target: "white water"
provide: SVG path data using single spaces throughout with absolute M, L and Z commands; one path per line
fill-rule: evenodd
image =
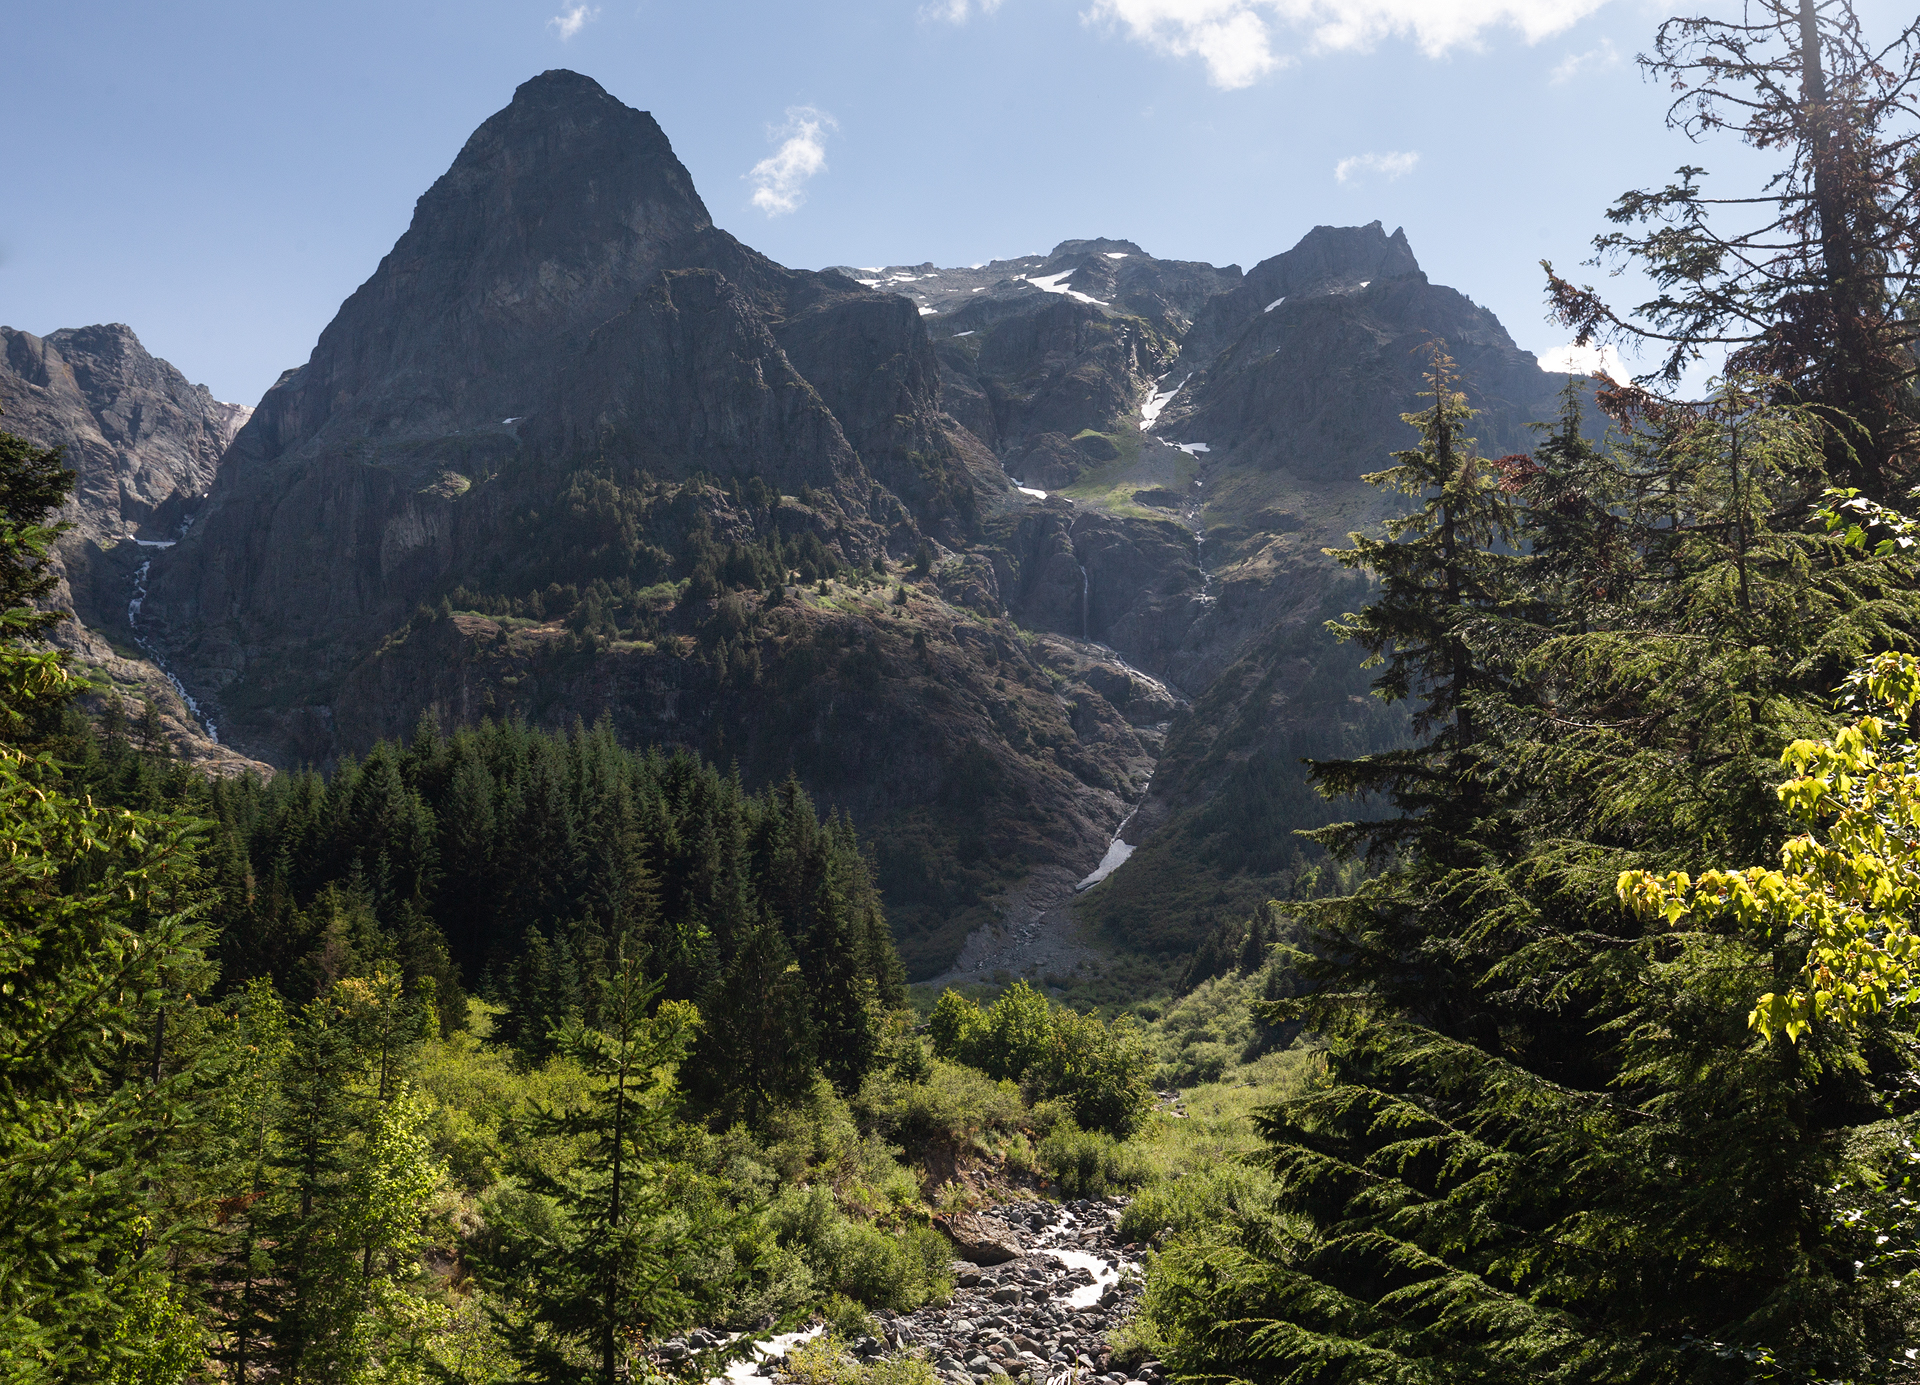
M 825 1325 L 821 1324 L 802 1331 L 778 1335 L 756 1344 L 751 1357 L 734 1363 L 727 1368 L 722 1378 L 738 1385 L 746 1385 L 758 1379 L 758 1363 L 762 1358 L 783 1356 L 789 1350 L 821 1335 L 825 1330 Z
M 180 680 L 166 665 L 152 645 L 139 633 L 138 620 L 147 595 L 148 576 L 151 563 L 150 559 L 142 562 L 134 575 L 134 584 L 127 611 L 128 623 L 136 642 L 149 656 L 166 677 L 194 718 L 201 723 L 209 739 L 218 745 L 217 725 L 207 718 Z M 142 547 L 172 547 L 172 542 L 135 540 Z
M 1086 567 L 1076 561 L 1082 580 L 1082 640 L 1090 638 L 1088 634 L 1090 611 L 1090 583 Z
M 1087 1269 L 1094 1277 L 1094 1283 L 1074 1290 L 1067 1298 L 1068 1305 L 1076 1310 L 1096 1303 L 1107 1288 L 1119 1280 L 1119 1272 L 1098 1256 L 1085 1252 L 1041 1247 L 1037 1252 L 1058 1260 L 1069 1269 Z

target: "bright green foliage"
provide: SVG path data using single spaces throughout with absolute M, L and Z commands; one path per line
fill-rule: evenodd
M 1137 1152 L 1127 1144 L 1100 1130 L 1083 1130 L 1070 1121 L 1063 1121 L 1039 1141 L 1036 1160 L 1064 1197 L 1101 1197 L 1134 1189 L 1144 1181 L 1148 1173 Z
M 857 1221 L 840 1211 L 830 1190 L 819 1186 L 787 1191 L 769 1210 L 769 1222 L 780 1246 L 793 1248 L 807 1264 L 815 1287 L 838 1293 L 875 1308 L 909 1312 L 930 1300 L 943 1302 L 951 1295 L 951 1244 L 929 1225 L 908 1225 L 895 1234 L 870 1221 Z
M 408 1020 L 396 977 L 377 973 L 371 978 L 345 978 L 327 999 L 310 1002 L 287 1028 L 277 1063 L 276 1120 L 254 1179 L 256 1206 L 249 1205 L 241 1259 L 228 1273 L 242 1278 L 229 1354 L 238 1364 L 251 1337 L 271 1340 L 273 1360 L 284 1379 L 299 1381 L 407 1381 L 421 1378 L 427 1336 L 440 1314 L 420 1296 L 417 1280 L 428 1205 L 446 1175 L 428 1143 L 429 1106 L 401 1074 L 422 1026 Z M 271 1040 L 275 1026 L 270 997 L 256 992 L 249 1002 L 246 1026 Z M 267 1246 L 265 1275 L 258 1273 L 259 1241 Z M 253 1130 L 241 1127 L 242 1153 L 252 1144 Z
M 168 1049 L 168 1019 L 205 980 L 201 929 L 189 904 L 191 823 L 178 819 L 106 808 L 67 793 L 52 757 L 31 748 L 79 686 L 61 655 L 31 651 L 21 644 L 55 619 L 21 607 L 54 583 L 43 562 L 56 531 L 41 523 L 72 481 L 56 454 L 0 437 L 0 675 L 0 1060 L 0 1380 L 31 1381 L 110 1377 L 167 1379 L 181 1350 L 178 1297 L 158 1275 L 181 1218 L 170 1196 L 192 1071 Z
M 1616 888 L 1628 907 L 1673 926 L 1688 922 L 1701 926 L 1722 919 L 1745 936 L 1806 938 L 1807 959 L 1790 990 L 1760 995 L 1748 1020 L 1764 1037 L 1782 1032 L 1795 1041 L 1822 1018 L 1853 1027 L 1911 993 L 1920 957 L 1913 921 L 1920 912 L 1920 755 L 1908 729 L 1920 699 L 1920 663 L 1911 656 L 1888 654 L 1861 670 L 1853 681 L 1862 701 L 1875 709 L 1825 740 L 1794 740 L 1782 754 L 1794 775 L 1777 791 L 1801 822 L 1824 830 L 1791 837 L 1781 849 L 1781 869 L 1709 870 L 1694 880 L 1681 870 L 1657 877 L 1645 871 L 1623 871 Z
M 1044 994 L 1020 980 L 985 1009 L 950 989 L 938 999 L 929 1027 L 936 1055 L 979 1069 L 993 1079 L 1020 1081 L 1041 1095 L 1065 1098 L 1081 1123 L 1123 1137 L 1134 1128 L 1152 1103 L 1151 1058 L 1135 1021 L 1124 1014 L 1108 1026 L 1095 1017 L 1051 1006 Z

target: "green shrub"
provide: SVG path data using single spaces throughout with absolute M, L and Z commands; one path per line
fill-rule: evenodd
M 1137 1187 L 1146 1180 L 1148 1169 L 1139 1151 L 1103 1132 L 1082 1130 L 1068 1122 L 1063 1122 L 1038 1146 L 1039 1163 L 1067 1197 L 1100 1197 L 1116 1191 Z
M 944 1238 L 930 1227 L 914 1226 L 893 1234 L 842 1213 L 827 1187 L 785 1190 L 770 1206 L 767 1217 L 779 1245 L 797 1250 L 807 1265 L 814 1285 L 873 1307 L 907 1312 L 929 1301 L 943 1301 L 951 1295 L 950 1254 Z
M 1268 1207 L 1274 1196 L 1273 1178 L 1264 1170 L 1241 1162 L 1218 1164 L 1183 1177 L 1153 1182 L 1141 1189 L 1122 1213 L 1117 1226 L 1122 1241 L 1145 1242 L 1163 1233 L 1189 1234 Z
M 1153 1064 L 1143 1032 L 1130 1015 L 1105 1026 L 1096 1016 L 1053 1007 L 1044 995 L 1021 980 L 1009 986 L 986 1011 L 951 989 L 941 994 L 928 1024 L 937 1055 L 979 1069 L 992 1078 L 1019 1081 L 1037 1095 L 1065 1097 L 1080 1125 L 1123 1137 L 1135 1129 L 1152 1103 L 1152 1091 L 1148 1076 Z
M 878 1336 L 879 1325 L 862 1304 L 842 1294 L 830 1294 L 819 1311 L 827 1327 L 826 1335 L 841 1343 L 864 1336 Z
M 1110 1025 L 1103 1025 L 1097 1017 L 1062 1009 L 1053 1015 L 1051 1040 L 1043 1059 L 1036 1065 L 1034 1078 L 1049 1092 L 1066 1098 L 1079 1125 L 1123 1138 L 1134 1131 L 1153 1103 L 1153 1091 L 1147 1077 L 1152 1063 L 1144 1036 L 1134 1018 L 1123 1014 Z
M 977 1049 L 979 1038 L 985 1027 L 985 1016 L 977 1004 L 956 991 L 949 989 L 943 991 L 936 1002 L 928 1022 L 928 1031 L 936 1056 L 953 1061 L 966 1061 Z
M 890 1072 L 869 1075 L 855 1106 L 874 1130 L 914 1151 L 937 1140 L 958 1145 L 986 1131 L 1011 1128 L 1022 1120 L 1024 1109 L 1018 1089 L 1010 1082 L 996 1082 L 974 1068 L 936 1058 L 924 1083 L 909 1082 Z
M 786 1357 L 784 1373 L 797 1385 L 860 1385 L 861 1373 L 859 1363 L 846 1349 L 840 1337 L 831 1330 L 792 1349 Z
M 785 1373 L 798 1385 L 937 1385 L 938 1379 L 929 1361 L 910 1356 L 899 1356 L 863 1365 L 845 1348 L 847 1338 L 864 1334 L 860 1331 L 841 1332 L 837 1326 L 788 1353 Z
M 938 1377 L 931 1362 L 915 1356 L 900 1355 L 874 1362 L 864 1368 L 862 1385 L 938 1385 Z

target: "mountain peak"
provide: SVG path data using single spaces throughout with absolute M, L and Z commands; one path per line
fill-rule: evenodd
M 568 69 L 548 69 L 527 80 L 515 89 L 511 104 L 553 108 L 575 103 L 601 102 L 622 105 L 592 78 Z
M 1046 256 L 1049 260 L 1070 254 L 1098 254 L 1147 257 L 1145 252 L 1135 243 L 1129 240 L 1102 238 L 1072 239 L 1061 242 Z
M 1300 295 L 1318 287 L 1409 276 L 1422 272 L 1401 227 L 1389 236 L 1378 219 L 1363 226 L 1315 226 L 1294 247 L 1255 266 L 1246 278 L 1257 294 L 1271 297 Z
M 268 453 L 300 445 L 321 435 L 400 438 L 442 435 L 526 413 L 546 394 L 557 361 L 594 329 L 630 304 L 674 246 L 711 229 L 712 219 L 661 128 L 648 113 L 628 107 L 582 74 L 555 68 L 518 86 L 510 103 L 476 128 L 445 173 L 419 198 L 408 230 L 321 336 L 309 365 L 269 393 L 254 429 Z

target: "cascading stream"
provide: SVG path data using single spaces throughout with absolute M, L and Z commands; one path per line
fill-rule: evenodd
M 208 718 L 153 645 L 140 631 L 139 619 L 148 591 L 148 579 L 152 558 L 142 561 L 134 573 L 133 586 L 127 609 L 127 622 L 135 642 L 148 656 L 172 686 L 189 712 L 201 726 L 210 741 L 218 744 L 217 725 Z M 137 538 L 132 541 L 141 548 L 168 549 L 177 541 L 146 540 Z M 189 515 L 182 523 L 180 532 L 183 536 L 193 521 Z

